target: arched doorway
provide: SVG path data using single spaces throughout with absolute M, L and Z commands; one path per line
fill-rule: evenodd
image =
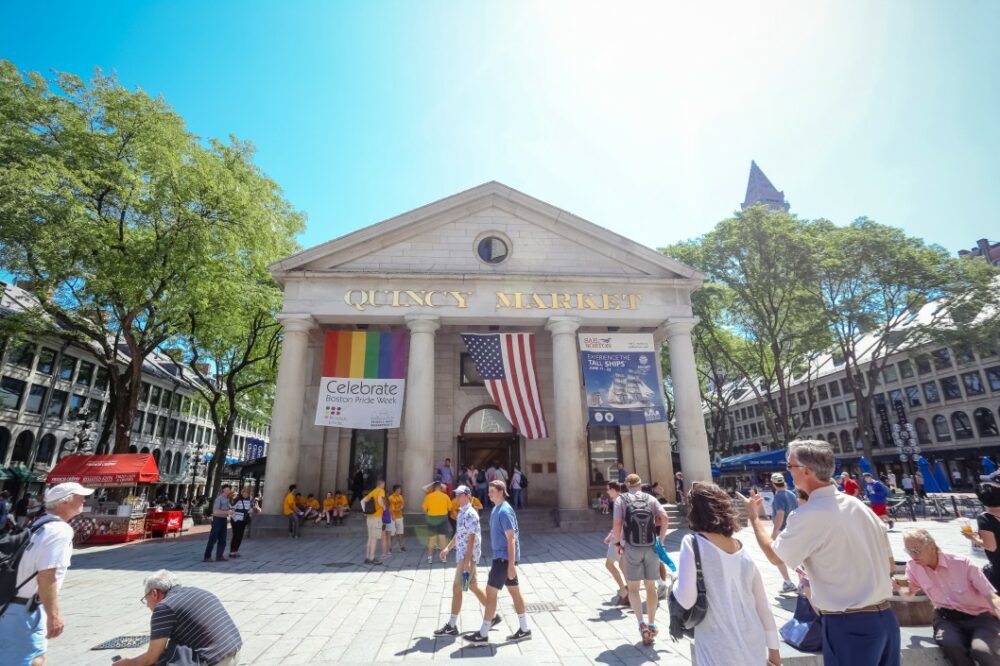
M 475 465 L 478 469 L 486 469 L 491 462 L 498 461 L 503 468 L 509 471 L 516 465 L 520 465 L 520 435 L 507 418 L 492 404 L 478 406 L 470 411 L 463 419 L 458 437 L 458 468 L 461 469 L 471 464 Z
M 13 453 L 11 459 L 11 463 L 22 463 L 26 464 L 29 462 L 32 448 L 34 441 L 34 436 L 33 432 L 25 430 L 19 434 L 15 442 Z

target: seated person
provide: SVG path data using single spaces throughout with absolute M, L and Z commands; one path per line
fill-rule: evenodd
M 294 495 L 295 503 L 300 512 L 304 513 L 308 508 L 308 499 L 299 492 L 297 490 Z
M 346 494 L 339 490 L 337 490 L 334 495 L 334 499 L 335 503 L 334 508 L 334 513 L 335 517 L 343 518 L 346 513 L 350 512 L 349 500 Z
M 315 498 L 314 494 L 310 493 L 307 498 L 306 503 L 306 507 L 304 519 L 308 520 L 318 517 L 320 512 L 320 505 L 319 500 Z
M 322 511 L 315 520 L 316 524 L 325 519 L 328 525 L 332 525 L 335 502 L 333 492 L 327 492 L 322 504 Z
M 897 581 L 893 579 L 893 590 L 908 599 L 922 589 L 934 606 L 934 640 L 942 649 L 948 661 L 954 664 L 1000 664 L 1000 599 L 978 566 L 967 557 L 942 552 L 931 535 L 925 529 L 913 529 L 903 533 L 904 547 L 911 560 L 907 563 L 906 572 L 908 591 L 903 593 Z

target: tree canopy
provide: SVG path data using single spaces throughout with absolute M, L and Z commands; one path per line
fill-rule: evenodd
M 13 64 L 0 60 L 0 253 L 0 268 L 27 284 L 39 299 L 41 313 L 60 322 L 65 331 L 97 350 L 109 368 L 111 399 L 114 406 L 115 451 L 127 450 L 138 398 L 143 359 L 172 336 L 189 328 L 192 316 L 210 319 L 234 305 L 224 301 L 241 293 L 251 266 L 258 271 L 287 251 L 304 220 L 283 197 L 280 188 L 253 163 L 253 145 L 230 137 L 226 142 L 195 136 L 164 100 L 124 88 L 115 77 L 98 73 L 88 82 L 61 72 L 50 80 L 37 73 L 21 74 Z

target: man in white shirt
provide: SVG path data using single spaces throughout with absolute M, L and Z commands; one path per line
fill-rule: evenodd
M 45 497 L 46 513 L 32 523 L 30 541 L 19 562 L 16 579 L 19 586 L 15 598 L 0 618 L 0 652 L 3 663 L 13 666 L 40 666 L 44 663 L 48 638 L 55 638 L 63 633 L 64 624 L 58 602 L 58 593 L 71 559 L 73 544 L 73 528 L 66 522 L 82 512 L 85 497 L 95 492 L 76 483 L 61 483 L 49 489 Z
M 758 516 L 764 500 L 754 492 L 747 502 L 747 512 L 757 540 L 764 553 L 773 564 L 784 564 L 791 569 L 802 565 L 809 577 L 813 606 L 824 615 L 823 652 L 825 666 L 900 666 L 900 643 L 899 624 L 887 600 L 892 595 L 891 578 L 895 565 L 885 527 L 866 505 L 856 498 L 837 491 L 831 480 L 836 460 L 827 442 L 805 440 L 788 443 L 787 466 L 795 486 L 809 492 L 809 500 L 789 516 L 785 530 L 774 540 Z

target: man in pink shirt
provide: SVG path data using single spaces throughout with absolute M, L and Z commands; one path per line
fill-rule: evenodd
M 1000 599 L 978 566 L 966 557 L 941 552 L 932 536 L 925 529 L 913 529 L 904 533 L 904 548 L 911 558 L 905 567 L 909 591 L 902 596 L 909 598 L 917 591 L 923 590 L 935 608 L 933 624 L 935 642 L 941 647 L 950 663 L 957 665 L 1000 665 Z M 899 587 L 894 578 L 892 587 L 898 591 Z

